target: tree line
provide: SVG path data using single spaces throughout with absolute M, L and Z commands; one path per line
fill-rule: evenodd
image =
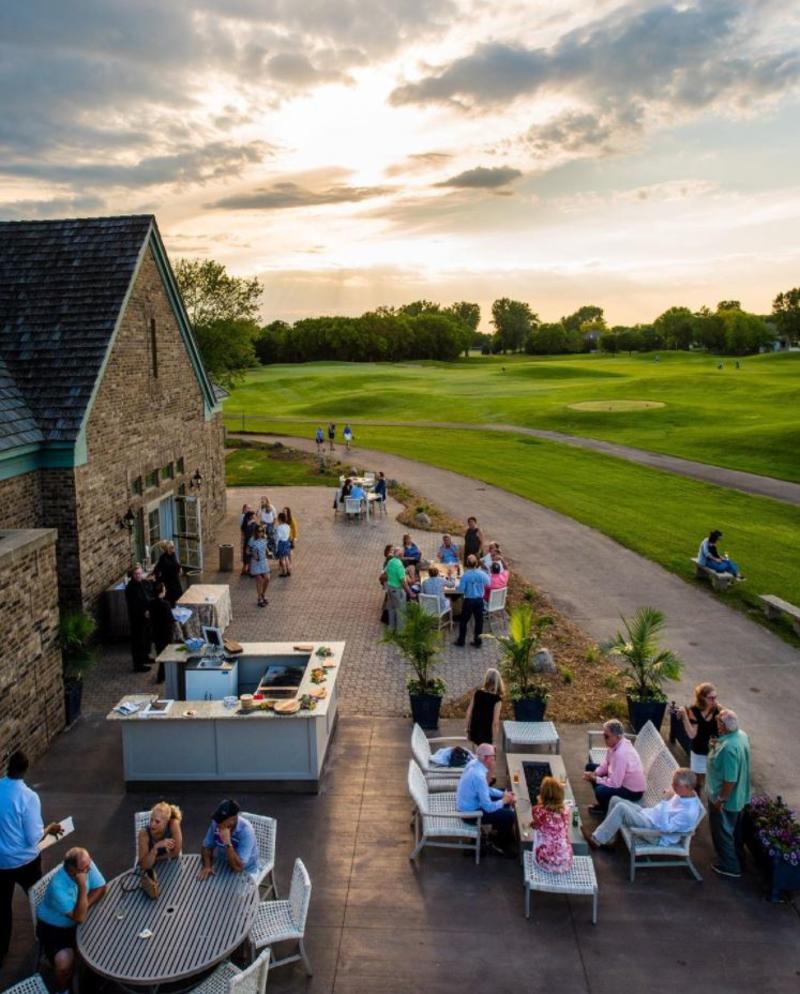
M 454 360 L 477 349 L 486 354 L 522 352 L 541 355 L 578 353 L 599 350 L 610 353 L 701 347 L 715 353 L 741 355 L 752 353 L 780 338 L 787 344 L 800 342 L 800 287 L 777 294 L 770 315 L 761 316 L 744 311 L 737 300 L 720 301 L 714 310 L 671 307 L 648 324 L 608 326 L 602 307 L 587 304 L 556 322 L 543 322 L 526 302 L 501 297 L 491 305 L 491 334 L 478 332 L 481 315 L 479 304 L 462 300 L 447 306 L 425 299 L 397 307 L 381 307 L 357 317 L 329 316 L 302 319 L 292 324 L 277 320 L 263 326 L 257 321 L 263 288 L 257 278 L 245 279 L 229 275 L 223 266 L 213 260 L 181 259 L 175 265 L 175 274 L 206 368 L 214 379 L 230 387 L 241 372 L 257 364 L 336 360 L 358 362 L 420 360 Z

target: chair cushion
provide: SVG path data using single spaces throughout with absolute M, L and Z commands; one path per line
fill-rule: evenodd
M 479 834 L 477 823 L 471 824 L 455 819 L 438 817 L 434 815 L 423 815 L 422 819 L 423 825 L 423 834 L 428 837 L 451 837 L 475 839 Z
M 532 850 L 524 850 L 524 879 L 526 886 L 538 891 L 553 893 L 593 895 L 597 889 L 597 881 L 591 856 L 575 856 L 570 870 L 565 873 L 556 873 L 541 869 L 535 862 Z

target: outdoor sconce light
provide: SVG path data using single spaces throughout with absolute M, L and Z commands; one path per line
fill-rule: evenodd
M 118 520 L 118 528 L 132 531 L 135 521 L 135 516 L 130 506 L 124 516 Z
M 190 488 L 195 489 L 200 489 L 202 483 L 203 477 L 198 467 L 192 476 L 190 480 Z

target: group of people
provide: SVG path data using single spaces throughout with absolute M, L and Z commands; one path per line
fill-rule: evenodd
M 177 555 L 175 544 L 171 541 L 165 541 L 150 578 L 146 578 L 142 566 L 137 564 L 131 569 L 125 589 L 125 597 L 129 620 L 132 661 L 134 672 L 147 672 L 155 660 L 151 653 L 154 644 L 156 657 L 173 641 L 174 619 L 172 611 L 183 592 L 181 580 L 182 568 Z M 164 679 L 163 664 L 157 672 L 156 683 Z
M 30 764 L 22 751 L 16 751 L 9 758 L 6 777 L 0 778 L 0 967 L 8 952 L 12 931 L 12 907 L 15 888 L 18 884 L 26 893 L 43 877 L 40 845 L 48 835 L 57 837 L 63 832 L 59 823 L 43 824 L 40 797 L 24 781 Z M 49 881 L 37 909 L 36 934 L 44 953 L 53 965 L 57 994 L 68 994 L 74 972 L 77 926 L 86 921 L 91 909 L 106 895 L 106 880 L 86 848 L 74 845 L 65 854 L 61 866 Z M 257 875 L 259 868 L 258 846 L 254 826 L 241 813 L 237 801 L 227 798 L 216 807 L 202 842 L 199 879 L 205 880 L 225 867 L 232 872 Z M 148 823 L 137 834 L 137 866 L 139 873 L 152 875 L 158 866 L 180 857 L 183 848 L 182 813 L 176 805 L 161 800 L 151 808 Z
M 351 474 L 344 479 L 340 488 L 336 493 L 333 506 L 334 512 L 344 505 L 346 499 L 362 501 L 362 506 L 366 507 L 368 496 L 367 492 L 357 477 L 357 473 L 354 469 Z M 385 502 L 387 494 L 387 482 L 383 472 L 379 472 L 371 488 L 371 492 L 380 502 Z
M 327 435 L 330 453 L 335 450 L 336 426 L 334 422 L 329 422 L 327 428 Z M 323 451 L 325 440 L 325 435 L 322 426 L 318 426 L 315 432 L 315 440 L 318 454 L 321 455 Z M 353 441 L 353 432 L 349 423 L 344 425 L 343 434 L 343 440 L 346 448 L 349 452 Z
M 288 506 L 279 511 L 266 496 L 262 496 L 258 510 L 246 503 L 242 507 L 240 518 L 241 544 L 241 574 L 253 577 L 256 582 L 257 604 L 260 608 L 269 604 L 266 596 L 271 574 L 269 558 L 277 559 L 279 568 L 278 577 L 291 577 L 292 555 L 298 536 L 297 518 Z
M 665 846 L 675 844 L 682 834 L 693 830 L 702 818 L 701 796 L 705 787 L 712 841 L 718 857 L 712 869 L 720 875 L 735 878 L 741 876 L 741 817 L 750 799 L 750 744 L 733 711 L 720 706 L 715 685 L 705 682 L 695 687 L 693 703 L 677 712 L 691 745 L 689 767 L 675 770 L 669 795 L 651 807 L 639 806 L 648 784 L 640 757 L 619 720 L 606 721 L 602 730 L 607 753 L 602 764 L 587 763 L 583 775 L 593 790 L 595 801 L 588 813 L 600 820 L 594 829 L 580 828 L 591 849 L 609 847 L 622 827 L 639 827 L 657 832 L 657 844 Z M 491 847 L 507 855 L 514 855 L 515 793 L 494 787 L 495 742 L 499 735 L 504 693 L 502 677 L 496 669 L 488 669 L 482 685 L 474 691 L 466 715 L 466 737 L 477 749 L 460 780 L 456 798 L 458 811 L 483 811 L 483 821 L 495 828 Z M 573 862 L 570 840 L 571 812 L 565 802 L 563 785 L 553 777 L 545 777 L 531 814 L 536 861 L 545 871 L 567 872 Z

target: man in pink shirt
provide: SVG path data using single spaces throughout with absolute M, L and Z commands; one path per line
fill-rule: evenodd
M 620 721 L 611 719 L 603 724 L 603 735 L 607 749 L 606 758 L 602 764 L 587 763 L 583 777 L 590 782 L 594 791 L 596 804 L 589 809 L 590 813 L 605 816 L 612 797 L 618 796 L 631 801 L 638 801 L 643 795 L 646 785 L 646 779 L 639 756 L 630 740 L 625 738 L 623 725 Z

